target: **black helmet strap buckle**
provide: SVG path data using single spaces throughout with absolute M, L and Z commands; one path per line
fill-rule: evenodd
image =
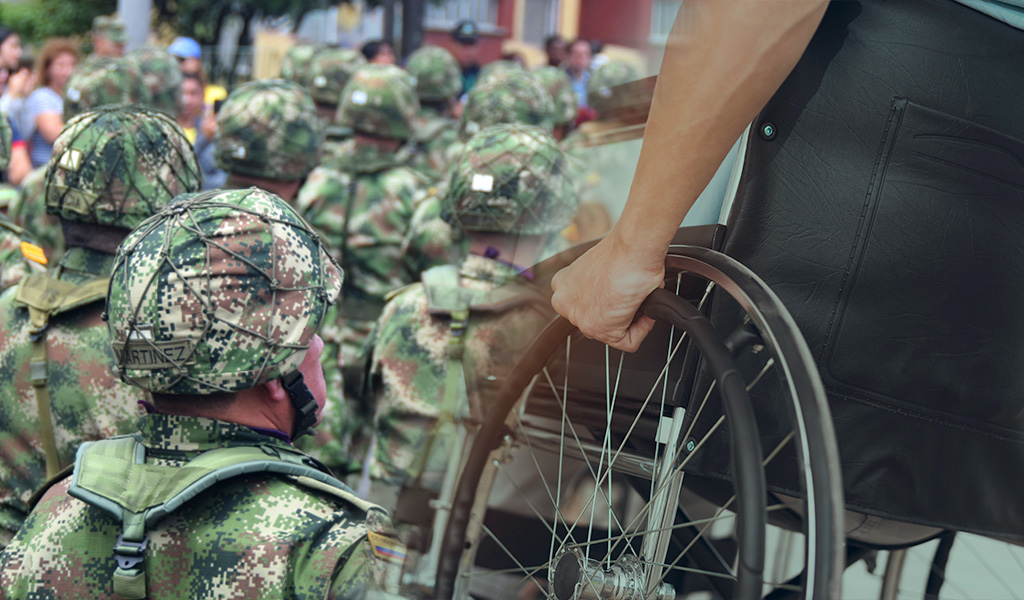
M 315 434 L 316 414 L 318 406 L 316 400 L 303 379 L 302 373 L 297 370 L 280 378 L 282 385 L 288 394 L 296 414 L 295 430 L 293 434 L 293 440 L 307 434 L 311 436 Z

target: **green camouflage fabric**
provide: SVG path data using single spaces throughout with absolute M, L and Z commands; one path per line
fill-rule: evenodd
M 83 442 L 131 432 L 142 413 L 135 403 L 148 397 L 142 391 L 120 382 L 112 371 L 113 359 L 102 317 L 103 303 L 95 303 L 74 311 L 53 316 L 46 334 L 50 408 L 59 460 L 62 467 L 72 464 L 78 446 Z M 0 396 L 6 400 L 0 404 L 0 446 L 5 450 L 0 456 L 0 545 L 6 543 L 22 524 L 28 512 L 27 499 L 46 479 L 44 450 L 42 445 L 38 409 L 30 374 L 31 352 L 28 310 L 14 301 L 19 288 L 11 288 L 0 295 Z M 63 281 L 79 284 L 110 275 L 114 256 L 78 247 L 68 249 L 56 270 L 50 271 L 50 276 Z
M 318 50 L 317 46 L 309 44 L 296 44 L 289 49 L 282 61 L 280 69 L 280 78 L 292 81 L 303 87 L 307 87 L 309 82 L 309 66 L 315 54 Z
M 0 292 L 15 285 L 28 274 L 45 270 L 44 265 L 25 256 L 22 251 L 22 242 L 34 244 L 34 242 L 26 231 L 13 223 L 6 217 L 0 214 Z
M 446 101 L 460 94 L 462 87 L 461 70 L 455 58 L 444 48 L 437 46 L 424 46 L 411 53 L 406 62 L 406 70 L 415 80 L 417 94 L 421 101 L 428 102 L 439 102 Z
M 466 252 L 460 245 L 466 240 L 455 233 L 451 225 L 442 218 L 446 191 L 442 189 L 433 189 L 434 193 L 418 204 L 413 214 L 408 232 L 402 246 L 402 251 L 412 271 L 420 273 L 439 264 L 454 264 L 459 256 L 465 256 Z
M 431 314 L 425 286 L 418 282 L 388 301 L 374 332 L 371 374 L 375 412 L 374 429 L 377 442 L 368 468 L 371 478 L 399 486 L 408 485 L 419 475 L 426 445 L 440 416 L 448 364 L 447 349 L 451 335 L 449 315 Z M 491 399 L 528 345 L 551 318 L 544 302 L 525 302 L 516 308 L 500 313 L 479 313 L 471 311 L 464 343 L 463 364 L 467 396 L 457 414 L 486 412 Z M 503 284 L 521 286 L 523 299 L 541 298 L 513 268 L 501 262 L 470 254 L 459 268 L 459 286 L 470 289 L 491 290 Z M 443 473 L 439 469 L 451 448 L 451 440 L 441 436 L 434 440 L 420 486 L 437 491 Z
M 216 162 L 221 169 L 231 173 L 272 180 L 291 181 L 302 179 L 319 163 L 324 139 L 323 125 L 317 113 L 315 104 L 307 91 L 296 83 L 279 79 L 253 81 L 240 86 L 231 93 L 222 105 L 217 118 L 218 129 L 214 139 Z
M 366 63 L 364 56 L 356 50 L 341 47 L 321 48 L 314 54 L 308 67 L 309 73 L 307 86 L 315 102 L 335 107 L 340 104 L 343 89 L 355 71 Z
M 352 145 L 352 151 L 330 166 L 321 166 L 313 171 L 298 194 L 296 205 L 322 235 L 347 273 L 342 298 L 332 319 L 326 319 L 321 334 L 325 344 L 322 360 L 327 376 L 329 398 L 342 398 L 341 378 L 330 375 L 342 367 L 359 369 L 362 345 L 383 305 L 386 293 L 417 280 L 421 264 L 443 264 L 448 256 L 440 255 L 433 261 L 426 257 L 412 255 L 405 244 L 411 219 L 416 207 L 429 192 L 429 182 L 418 172 L 401 164 L 397 156 L 372 146 Z M 337 402 L 332 414 L 325 413 L 323 430 L 329 432 L 339 444 L 310 447 L 314 454 L 330 465 L 342 465 L 358 459 L 358 452 L 342 445 L 362 429 L 357 415 L 364 413 L 358 406 L 359 399 L 350 394 L 343 409 Z M 346 382 L 353 393 L 354 382 Z
M 411 149 L 411 153 L 408 163 L 411 167 L 420 171 L 432 180 L 440 180 L 450 163 L 453 146 L 460 146 L 458 139 L 458 121 L 449 117 L 441 116 L 425 118 L 417 128 Z
M 404 140 L 413 137 L 413 124 L 419 112 L 419 102 L 411 76 L 401 69 L 392 65 L 367 64 L 357 70 L 342 92 L 342 102 L 339 107 L 336 122 L 357 132 L 378 137 Z
M 576 188 L 570 176 L 566 157 L 549 134 L 537 128 L 518 125 L 500 125 L 481 132 L 468 142 L 462 155 L 451 167 L 448 187 L 444 202 L 443 217 L 458 230 L 539 235 L 561 231 L 570 223 L 578 205 Z
M 459 130 L 459 140 L 466 142 L 477 133 L 489 126 L 510 123 L 518 123 L 540 127 L 550 132 L 553 128 L 555 119 L 554 103 L 550 95 L 534 76 L 528 72 L 521 70 L 517 72 L 511 72 L 502 77 L 485 85 L 479 83 L 470 91 L 460 119 Z
M 49 261 L 53 263 L 59 262 L 65 250 L 64 240 L 59 218 L 47 212 L 45 194 L 47 165 L 42 165 L 32 171 L 23 179 L 18 193 L 8 206 L 8 215 L 15 224 L 25 229 L 38 245 L 43 248 Z
M 328 307 L 340 293 L 343 275 L 315 232 L 283 199 L 257 188 L 184 195 L 136 229 L 119 247 L 107 300 L 108 330 L 121 379 L 149 391 L 177 394 L 207 394 L 248 389 L 297 370 Z
M 6 171 L 10 161 L 13 135 L 13 131 L 6 114 L 0 110 L 0 170 Z
M 131 50 L 124 58 L 133 63 L 142 75 L 144 84 L 149 91 L 150 99 L 150 107 L 176 118 L 181 109 L 182 97 L 182 83 L 183 77 L 177 59 L 164 49 L 156 48 L 148 45 Z
M 639 71 L 630 63 L 619 60 L 612 60 L 595 69 L 587 83 L 587 99 L 589 106 L 599 113 L 610 108 L 608 101 L 612 94 L 611 89 L 618 85 L 638 80 L 641 76 Z
M 502 81 L 510 76 L 514 77 L 525 71 L 521 65 L 513 61 L 505 60 L 495 60 L 483 66 L 478 77 L 477 84 L 487 85 L 493 82 Z
M 553 99 L 554 105 L 555 125 L 565 125 L 573 123 L 577 117 L 579 100 L 566 71 L 553 66 L 545 66 L 531 72 L 547 90 Z
M 115 16 L 96 16 L 93 21 L 93 26 L 92 30 L 94 35 L 101 35 L 109 39 L 116 44 L 124 44 L 126 41 L 125 26 L 122 20 Z
M 181 193 L 198 191 L 202 182 L 201 170 L 191 144 L 177 123 L 165 113 L 132 106 L 107 106 L 80 115 L 68 122 L 54 143 L 47 174 L 46 199 L 47 211 L 68 220 L 132 229 L 151 216 Z
M 125 58 L 106 57 L 93 55 L 76 66 L 63 91 L 63 118 L 66 123 L 83 112 L 102 106 L 112 104 L 149 105 L 152 99 L 141 72 L 135 63 Z
M 392 530 L 385 512 L 371 505 L 353 503 L 333 494 L 308 487 L 289 477 L 258 473 L 233 477 L 201 493 L 149 529 L 144 562 L 148 597 L 169 600 L 216 598 L 224 600 L 316 599 L 359 600 L 378 589 L 391 565 L 377 555 L 367 536 L 371 533 L 391 537 Z M 63 479 L 47 492 L 26 522 L 24 528 L 0 556 L 0 587 L 9 598 L 113 598 L 114 547 L 122 526 L 106 512 L 69 496 L 70 477 Z M 234 423 L 200 418 L 152 414 L 141 419 L 135 437 L 147 448 L 146 463 L 171 467 L 183 464 L 206 450 L 233 446 L 259 446 L 269 452 L 293 450 L 287 443 Z

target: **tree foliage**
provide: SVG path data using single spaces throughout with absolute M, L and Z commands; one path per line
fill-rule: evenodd
M 109 15 L 117 10 L 117 0 L 32 0 L 25 2 L 0 4 L 0 23 L 18 33 L 21 38 L 29 43 L 40 43 L 49 37 L 64 37 L 84 35 L 90 32 L 93 18 L 99 15 Z

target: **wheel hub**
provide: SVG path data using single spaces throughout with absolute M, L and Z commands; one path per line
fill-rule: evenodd
M 665 600 L 673 600 L 676 596 L 674 588 L 670 584 L 660 583 L 650 596 L 645 594 L 648 587 L 647 577 L 641 561 L 634 555 L 623 555 L 608 566 L 602 566 L 601 562 L 587 558 L 578 548 L 561 549 L 555 559 L 550 576 L 550 590 L 558 600 Z

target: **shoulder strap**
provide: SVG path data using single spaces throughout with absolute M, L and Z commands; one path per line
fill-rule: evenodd
M 30 274 L 17 289 L 15 302 L 28 308 L 30 321 L 29 331 L 32 348 L 30 367 L 31 382 L 36 396 L 37 408 L 40 419 L 41 439 L 44 451 L 47 477 L 53 478 L 61 468 L 57 449 L 48 393 L 48 360 L 45 334 L 52 316 L 101 300 L 105 299 L 109 278 L 98 278 L 80 285 L 57 279 L 46 273 Z
M 203 453 L 182 466 L 145 464 L 145 447 L 133 436 L 122 436 L 83 444 L 78 451 L 69 494 L 112 515 L 122 523 L 122 531 L 113 550 L 118 564 L 114 574 L 114 594 L 122 598 L 137 599 L 146 598 L 146 584 L 143 563 L 147 545 L 146 530 L 215 484 L 240 475 L 255 473 L 269 473 L 294 477 L 297 483 L 335 496 L 364 511 L 377 507 L 360 499 L 341 481 L 308 464 L 312 459 L 297 451 L 293 452 L 276 446 L 246 446 L 214 449 Z

